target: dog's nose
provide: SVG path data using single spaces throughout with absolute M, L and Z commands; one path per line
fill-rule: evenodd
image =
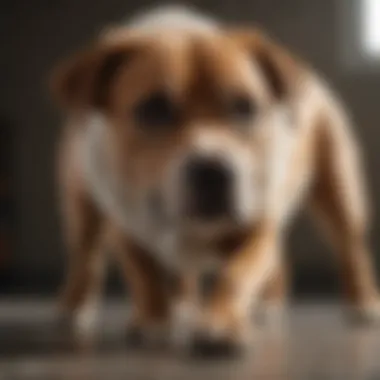
M 189 197 L 189 211 L 191 215 L 204 219 L 211 219 L 224 216 L 229 213 L 231 206 L 231 200 L 232 194 L 231 190 L 232 182 L 232 174 L 230 169 L 224 163 L 214 159 L 196 157 L 188 161 L 185 170 L 186 186 Z

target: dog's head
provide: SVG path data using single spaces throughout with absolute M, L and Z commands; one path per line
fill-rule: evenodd
M 220 231 L 222 226 L 235 227 L 252 223 L 259 214 L 268 186 L 268 159 L 273 154 L 282 160 L 280 152 L 274 152 L 271 137 L 272 131 L 290 128 L 280 115 L 291 93 L 291 88 L 297 76 L 297 65 L 291 57 L 259 31 L 227 29 L 203 22 L 190 28 L 185 19 L 174 27 L 164 23 L 158 28 L 125 27 L 112 30 L 85 52 L 81 52 L 60 66 L 53 77 L 53 89 L 60 104 L 72 112 L 100 112 L 107 122 L 107 139 L 112 147 L 109 152 L 133 202 L 141 202 L 142 207 L 160 222 L 168 220 L 179 228 L 186 225 L 188 231 Z

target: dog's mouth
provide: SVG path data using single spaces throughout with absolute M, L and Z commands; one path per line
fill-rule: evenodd
M 226 208 L 225 199 L 212 200 L 206 190 L 206 196 L 209 203 L 205 199 L 201 201 L 202 203 L 194 207 L 194 203 L 190 201 L 185 203 L 179 208 L 179 212 L 172 212 L 172 208 L 168 204 L 167 200 L 163 193 L 156 189 L 150 193 L 147 202 L 147 216 L 150 220 L 149 223 L 156 231 L 169 231 L 181 236 L 185 239 L 194 239 L 205 242 L 218 242 L 225 236 L 227 240 L 231 237 L 241 236 L 250 225 L 249 221 L 241 219 L 233 208 Z M 199 211 L 199 207 L 202 207 L 201 214 Z
M 210 155 L 189 155 L 182 161 L 175 160 L 169 164 L 160 181 L 147 190 L 142 198 L 145 224 L 151 229 L 157 232 L 168 232 L 187 241 L 192 239 L 203 242 L 214 241 L 221 236 L 230 235 L 242 230 L 251 225 L 256 218 L 256 212 L 254 206 L 258 199 L 258 194 L 254 180 L 254 173 L 249 166 L 236 168 L 231 161 Z

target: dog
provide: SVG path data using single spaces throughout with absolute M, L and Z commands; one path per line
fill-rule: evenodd
M 88 47 L 59 64 L 52 74 L 51 87 L 54 98 L 67 117 L 59 147 L 59 185 L 64 229 L 69 253 L 68 272 L 61 300 L 62 313 L 69 316 L 81 332 L 93 328 L 106 262 L 105 252 L 111 252 L 124 276 L 131 294 L 133 306 L 129 329 L 150 341 L 162 337 L 208 352 L 245 347 L 251 330 L 251 311 L 261 302 L 271 305 L 284 305 L 287 293 L 287 277 L 283 255 L 283 238 L 300 208 L 311 208 L 338 252 L 345 301 L 366 322 L 380 319 L 380 303 L 366 236 L 369 224 L 368 200 L 361 154 L 347 111 L 328 84 L 305 62 L 264 32 L 256 28 L 225 25 L 189 9 L 168 7 L 145 13 L 126 24 L 110 27 Z M 200 297 L 199 276 L 209 266 L 216 269 L 216 282 L 207 297 Z

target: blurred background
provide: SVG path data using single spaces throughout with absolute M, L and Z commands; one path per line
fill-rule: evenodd
M 47 91 L 47 76 L 53 65 L 68 54 L 83 46 L 106 25 L 123 20 L 148 7 L 160 4 L 137 0 L 4 0 L 1 5 L 0 20 L 1 57 L 0 118 L 0 290 L 1 296 L 54 295 L 63 277 L 65 261 L 63 242 L 60 232 L 56 200 L 55 173 L 55 147 L 61 124 L 61 116 L 52 104 Z M 380 86 L 380 21 L 380 0 L 200 0 L 187 3 L 229 22 L 259 25 L 292 50 L 312 63 L 316 69 L 326 77 L 343 99 L 355 120 L 356 133 L 365 149 L 369 185 L 373 199 L 374 219 L 371 234 L 377 268 L 380 276 L 380 220 L 378 216 L 380 205 L 376 195 L 380 193 Z M 306 215 L 300 215 L 288 240 L 287 253 L 292 264 L 294 296 L 299 297 L 317 297 L 332 298 L 338 296 L 339 286 L 334 257 L 328 246 L 313 228 Z M 123 286 L 117 276 L 111 274 L 108 285 L 108 293 L 119 294 Z

